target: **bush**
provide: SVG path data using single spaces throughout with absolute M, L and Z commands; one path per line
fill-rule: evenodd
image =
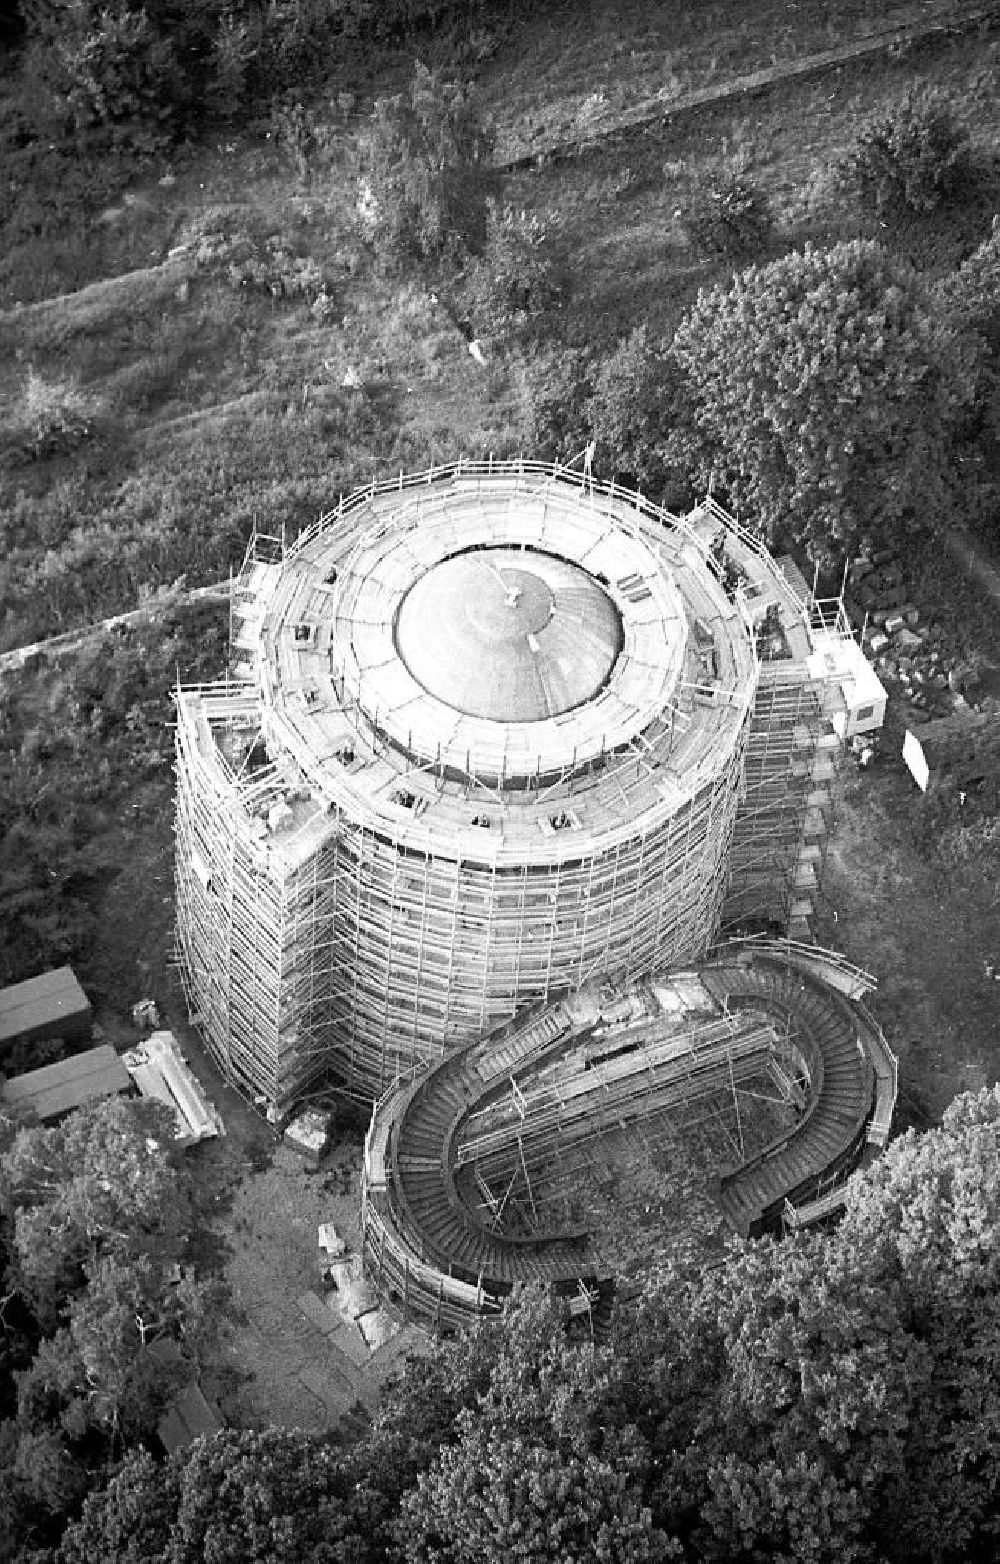
M 661 488 L 669 476 L 664 447 L 674 420 L 673 398 L 678 377 L 661 341 L 650 341 L 644 324 L 622 340 L 598 369 L 588 409 L 590 423 L 597 446 L 598 465 L 649 488 Z
M 225 119 L 234 119 L 242 107 L 247 87 L 248 72 L 254 59 L 257 49 L 246 20 L 227 9 L 220 18 L 213 43 L 210 100 L 217 113 Z
M 199 232 L 194 255 L 199 269 L 212 275 L 224 276 L 234 289 L 265 292 L 276 298 L 302 298 L 324 317 L 332 310 L 331 289 L 321 267 L 313 257 L 297 254 L 289 242 L 277 233 L 262 239 L 244 230 L 229 233 L 223 228 Z
M 924 88 L 912 90 L 889 113 L 871 118 L 861 127 L 854 150 L 845 165 L 857 182 L 863 203 L 880 213 L 903 209 L 919 214 L 930 213 L 957 190 L 970 173 L 971 163 L 968 133 L 958 121 L 951 101 L 944 95 Z
M 761 249 L 773 226 L 773 216 L 768 200 L 747 174 L 737 169 L 717 174 L 698 186 L 688 205 L 685 222 L 693 241 L 703 249 L 718 256 L 750 256 Z
M 974 393 L 974 372 L 918 276 L 872 241 L 856 241 L 825 249 L 808 246 L 764 266 L 750 266 L 728 284 L 703 291 L 678 328 L 668 356 L 682 373 L 670 450 L 699 486 L 715 481 L 732 504 L 750 515 L 771 540 L 804 542 L 820 560 L 866 531 L 880 537 L 912 528 L 946 525 L 950 514 L 952 441 Z
M 994 351 L 1000 346 L 1000 217 L 995 216 L 990 234 L 959 267 L 936 283 L 935 293 L 940 306 L 955 330 L 978 333 Z
M 466 287 L 466 307 L 476 335 L 494 336 L 525 326 L 559 303 L 563 295 L 546 248 L 546 234 L 538 218 L 507 205 L 502 208 L 489 201 L 486 251 L 471 268 Z
M 526 362 L 524 371 L 526 444 L 531 453 L 541 459 L 568 460 L 580 453 L 590 440 L 590 403 L 593 393 L 593 364 L 583 351 L 558 345 L 544 351 L 533 353 Z
M 448 83 L 418 62 L 407 92 L 376 101 L 362 153 L 363 163 L 358 206 L 360 227 L 382 263 L 407 259 L 455 259 L 482 240 L 486 214 L 485 159 L 489 140 L 467 92 L 457 84 Z
M 24 444 L 29 455 L 37 459 L 68 451 L 92 434 L 94 409 L 91 400 L 67 378 L 48 379 L 29 368 L 24 400 L 23 421 L 26 436 Z
M 296 100 L 290 103 L 273 103 L 271 110 L 271 131 L 276 145 L 295 170 L 300 188 L 305 190 L 320 169 L 329 176 L 332 153 L 336 145 L 336 132 L 329 118 Z M 345 95 L 345 100 L 350 102 L 350 95 Z
M 154 145 L 171 110 L 180 80 L 173 38 L 159 35 L 145 9 L 134 9 L 123 0 L 98 5 L 92 0 L 70 0 L 64 4 L 39 5 L 29 17 L 29 96 L 34 119 L 54 130 L 71 130 L 80 136 L 97 128 L 144 124 L 141 138 L 146 146 Z

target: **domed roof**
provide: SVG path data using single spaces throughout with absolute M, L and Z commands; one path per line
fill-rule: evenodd
M 396 649 L 414 679 L 429 693 L 466 715 L 508 723 L 540 721 L 575 708 L 594 696 L 606 682 L 623 644 L 622 622 L 616 606 L 595 578 L 578 565 L 534 549 L 486 547 L 443 558 L 416 581 L 400 603 L 395 629 Z

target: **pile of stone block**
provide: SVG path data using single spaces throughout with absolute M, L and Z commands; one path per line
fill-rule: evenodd
M 877 549 L 869 542 L 849 565 L 844 604 L 857 631 L 864 629 L 864 646 L 880 677 L 907 702 L 913 721 L 919 723 L 954 709 L 961 682 L 958 660 L 951 656 L 940 628 L 923 620 L 920 610 L 907 596 L 903 567 L 894 548 Z

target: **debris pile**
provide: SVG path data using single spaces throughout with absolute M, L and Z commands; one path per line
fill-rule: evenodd
M 307 1109 L 295 1117 L 285 1128 L 283 1137 L 290 1147 L 299 1154 L 308 1165 L 314 1168 L 318 1167 L 329 1148 L 331 1131 L 331 1114 L 317 1109 Z
M 946 632 L 937 622 L 924 620 L 918 607 L 907 598 L 903 569 L 895 549 L 875 549 L 869 541 L 848 567 L 845 605 L 856 630 L 864 632 L 864 645 L 881 679 L 890 682 L 908 706 L 908 719 L 917 726 L 967 703 L 963 692 L 976 677 L 950 644 Z

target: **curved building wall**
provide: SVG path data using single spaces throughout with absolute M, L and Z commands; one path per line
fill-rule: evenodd
M 627 976 L 694 959 L 711 941 L 717 929 L 735 813 L 741 750 L 736 749 L 729 767 L 674 813 L 604 851 L 582 850 L 580 856 L 544 864 L 496 865 L 414 852 L 365 832 L 342 827 L 333 850 L 338 893 L 333 926 L 334 961 L 345 976 L 350 1003 L 331 1046 L 341 1073 L 349 1080 L 370 1080 L 376 1058 L 378 1088 L 503 1019 L 529 1000 L 606 972 Z
M 719 568 L 708 539 L 634 497 L 558 471 L 451 468 L 424 482 L 357 495 L 278 555 L 252 549 L 234 587 L 232 643 L 238 681 L 178 691 L 177 950 L 192 1013 L 226 1075 L 278 1115 L 328 1079 L 368 1099 L 536 998 L 603 974 L 621 979 L 700 959 L 718 933 L 759 669 L 750 610 Z M 426 584 L 408 599 L 452 618 L 421 648 L 419 621 L 406 623 L 407 662 L 398 654 L 396 623 L 415 581 Z M 448 599 L 454 558 L 474 553 L 475 602 Z M 582 673 L 573 652 L 596 597 L 609 600 Z M 440 680 L 434 647 L 454 649 Z

